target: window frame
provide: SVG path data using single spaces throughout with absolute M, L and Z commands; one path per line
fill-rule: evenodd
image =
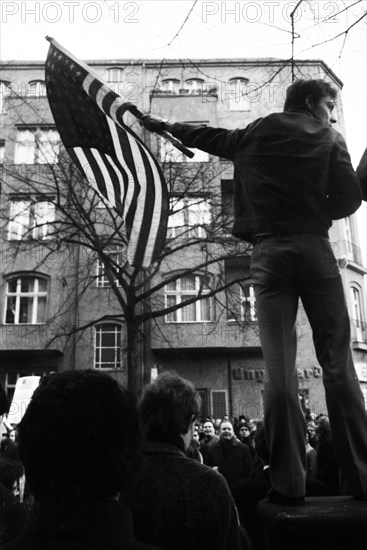
M 220 418 L 222 419 L 224 415 L 228 415 L 229 413 L 229 401 L 228 390 L 226 389 L 216 389 L 214 390 L 210 390 L 210 406 L 211 416 L 215 418 Z M 224 394 L 225 408 L 225 412 L 219 416 L 215 416 L 215 413 L 219 411 L 214 411 L 214 394 Z
M 240 318 L 241 322 L 254 322 L 254 323 L 258 322 L 256 306 L 256 298 L 255 294 L 254 285 L 250 284 L 244 285 L 240 284 Z M 246 296 L 245 289 L 249 289 L 249 296 Z M 249 311 L 249 318 L 247 318 L 247 311 Z
M 350 291 L 351 309 L 353 313 L 350 316 L 355 329 L 356 333 L 357 340 L 362 341 L 363 339 L 363 332 L 366 327 L 365 318 L 365 313 L 363 305 L 362 294 L 363 292 L 361 287 L 355 283 L 350 285 Z
M 181 82 L 179 79 L 175 78 L 168 78 L 161 80 L 160 87 L 160 92 L 169 94 L 178 95 L 180 91 Z
M 4 325 L 39 325 L 46 324 L 47 320 L 48 299 L 49 291 L 49 279 L 44 276 L 29 274 L 22 274 L 14 276 L 8 276 L 6 283 L 5 297 L 4 318 Z M 21 314 L 21 300 L 25 299 L 31 300 L 31 321 L 20 322 Z M 25 279 L 33 279 L 34 288 L 33 291 L 22 291 L 22 281 Z M 44 320 L 38 321 L 39 306 L 39 300 L 43 298 L 45 299 L 44 316 Z M 15 303 L 13 315 L 14 315 L 14 322 L 8 321 L 8 313 L 11 307 L 8 302 L 12 299 L 14 299 Z M 16 289 L 14 293 L 9 290 L 9 285 L 14 281 L 16 281 Z M 39 289 L 39 282 L 42 281 L 46 284 L 46 290 L 43 291 Z
M 61 140 L 55 125 L 30 125 L 28 126 L 18 126 L 15 147 L 14 160 L 14 164 L 22 164 L 53 165 L 58 164 L 59 160 Z M 43 139 L 47 132 L 53 132 L 55 139 Z M 24 136 L 24 139 L 20 139 L 21 132 L 29 132 L 28 136 Z
M 123 370 L 123 349 L 122 351 L 123 328 L 120 323 L 99 323 L 94 326 L 94 344 L 93 349 L 94 353 L 93 362 L 94 369 L 98 371 L 119 370 Z M 114 334 L 114 346 L 103 346 L 102 337 L 104 327 L 114 327 L 114 330 L 107 331 L 103 334 L 107 335 Z M 114 362 L 103 361 L 103 350 L 114 350 Z M 99 336 L 100 342 L 98 342 L 98 331 L 100 331 Z M 106 365 L 108 366 L 101 366 Z
M 96 262 L 96 288 L 111 288 L 110 282 L 106 274 L 106 269 L 101 259 L 98 255 Z M 115 256 L 114 262 L 120 269 L 123 265 L 123 250 L 121 246 L 115 245 L 109 245 L 104 249 L 104 253 L 108 255 Z M 121 285 L 119 281 L 115 276 L 115 283 L 119 288 Z
M 196 195 L 186 196 L 181 198 L 174 195 L 170 197 L 170 210 L 172 207 L 173 213 L 168 217 L 167 238 L 171 239 L 180 238 L 205 238 L 208 232 L 206 227 L 211 225 L 212 221 L 212 204 L 210 199 L 204 195 Z M 181 225 L 173 224 L 175 218 L 178 219 L 181 215 L 183 219 L 183 224 Z M 197 223 L 191 223 L 193 217 L 197 216 L 201 220 Z M 199 205 L 204 205 L 203 209 L 199 208 L 196 210 L 191 208 Z M 175 208 L 182 202 L 182 206 L 175 211 Z M 208 221 L 204 221 L 206 217 Z M 182 231 L 178 230 L 182 227 Z
M 249 79 L 245 77 L 232 77 L 228 82 L 231 89 L 229 91 L 229 111 L 251 111 L 251 101 L 247 98 L 243 96 L 242 91 L 243 86 L 249 84 Z
M 46 83 L 45 81 L 40 79 L 36 79 L 28 82 L 27 90 L 26 95 L 29 97 L 33 97 L 38 98 L 47 96 L 46 89 Z
M 189 94 L 194 95 L 199 95 L 203 93 L 204 89 L 205 82 L 204 79 L 198 78 L 190 78 L 185 80 L 184 86 L 189 92 Z
M 9 219 L 7 241 L 36 240 L 49 240 L 54 236 L 50 233 L 49 229 L 56 219 L 56 208 L 54 202 L 54 198 L 50 196 L 47 201 L 45 197 L 39 197 L 40 201 L 27 196 L 16 197 L 10 198 Z M 21 218 L 21 215 L 12 212 L 15 207 L 16 203 L 23 203 L 26 205 L 22 214 L 27 213 L 27 224 L 22 224 L 21 220 L 16 220 L 17 217 Z M 50 205 L 52 214 L 42 219 L 41 212 L 42 206 L 39 205 Z M 37 223 L 40 219 L 43 223 Z M 37 207 L 39 207 L 37 214 Z
M 104 78 L 111 89 L 116 93 L 120 95 L 122 86 L 121 85 L 125 83 L 124 73 L 124 69 L 120 67 L 108 67 L 105 71 Z
M 4 100 L 7 96 L 11 94 L 11 85 L 9 81 L 1 80 L 0 81 L 0 114 L 2 114 L 5 112 L 4 107 Z
M 165 304 L 166 308 L 171 307 L 180 303 L 184 303 L 183 297 L 189 297 L 198 296 L 200 291 L 201 292 L 200 298 L 187 306 L 184 306 L 172 312 L 165 315 L 165 321 L 167 324 L 186 323 L 200 323 L 211 322 L 215 319 L 214 312 L 214 302 L 212 296 L 204 296 L 210 293 L 210 288 L 205 288 L 205 281 L 203 288 L 200 290 L 201 279 L 208 278 L 201 275 L 184 275 L 168 284 L 175 285 L 175 289 L 167 289 L 168 285 L 164 286 Z M 193 289 L 187 289 L 183 288 L 182 281 L 190 278 L 194 278 L 195 284 Z M 209 300 L 208 305 L 209 314 L 208 318 L 205 319 L 204 300 Z M 185 319 L 186 315 L 189 310 L 186 309 L 191 307 L 191 312 L 194 311 L 194 319 L 189 318 Z M 175 297 L 175 303 L 169 304 L 169 297 Z M 192 316 L 190 312 L 188 316 Z

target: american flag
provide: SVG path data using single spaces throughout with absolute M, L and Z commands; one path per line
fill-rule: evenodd
M 47 38 L 51 42 L 46 62 L 46 82 L 48 101 L 61 139 L 71 158 L 84 175 L 91 186 L 108 201 L 124 219 L 128 244 L 127 255 L 130 266 L 147 267 L 157 259 L 165 243 L 168 212 L 168 197 L 167 186 L 158 163 L 144 143 L 124 122 L 123 115 L 132 105 L 123 101 L 88 65 L 73 56 L 53 39 Z

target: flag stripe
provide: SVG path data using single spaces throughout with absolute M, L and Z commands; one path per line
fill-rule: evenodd
M 107 198 L 107 192 L 106 187 L 102 186 L 101 181 L 97 186 L 97 182 L 94 170 L 92 170 L 90 159 L 86 157 L 89 156 L 89 151 L 84 151 L 82 147 L 77 147 L 73 149 L 69 149 L 69 153 L 72 157 L 74 161 L 78 165 L 85 175 L 90 185 L 101 194 Z M 75 155 L 74 157 L 73 152 Z
M 124 217 L 126 217 L 130 208 L 131 203 L 133 199 L 135 185 L 134 182 L 134 178 L 124 158 L 121 147 L 121 143 L 118 136 L 116 125 L 111 121 L 113 120 L 108 120 L 112 138 L 114 143 L 117 158 L 121 171 L 124 176 L 124 198 L 122 203 L 123 213 Z

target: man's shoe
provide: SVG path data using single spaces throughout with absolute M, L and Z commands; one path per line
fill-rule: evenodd
M 267 493 L 267 498 L 269 502 L 286 506 L 303 506 L 305 503 L 305 496 L 297 497 L 289 497 L 280 493 L 273 489 L 270 489 Z

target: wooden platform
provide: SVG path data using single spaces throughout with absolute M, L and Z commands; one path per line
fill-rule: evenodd
M 337 497 L 307 497 L 305 506 L 298 507 L 290 507 L 271 503 L 267 500 L 260 501 L 257 508 L 258 514 L 265 526 L 266 540 L 266 550 L 367 550 L 367 502 L 354 501 L 350 496 Z

